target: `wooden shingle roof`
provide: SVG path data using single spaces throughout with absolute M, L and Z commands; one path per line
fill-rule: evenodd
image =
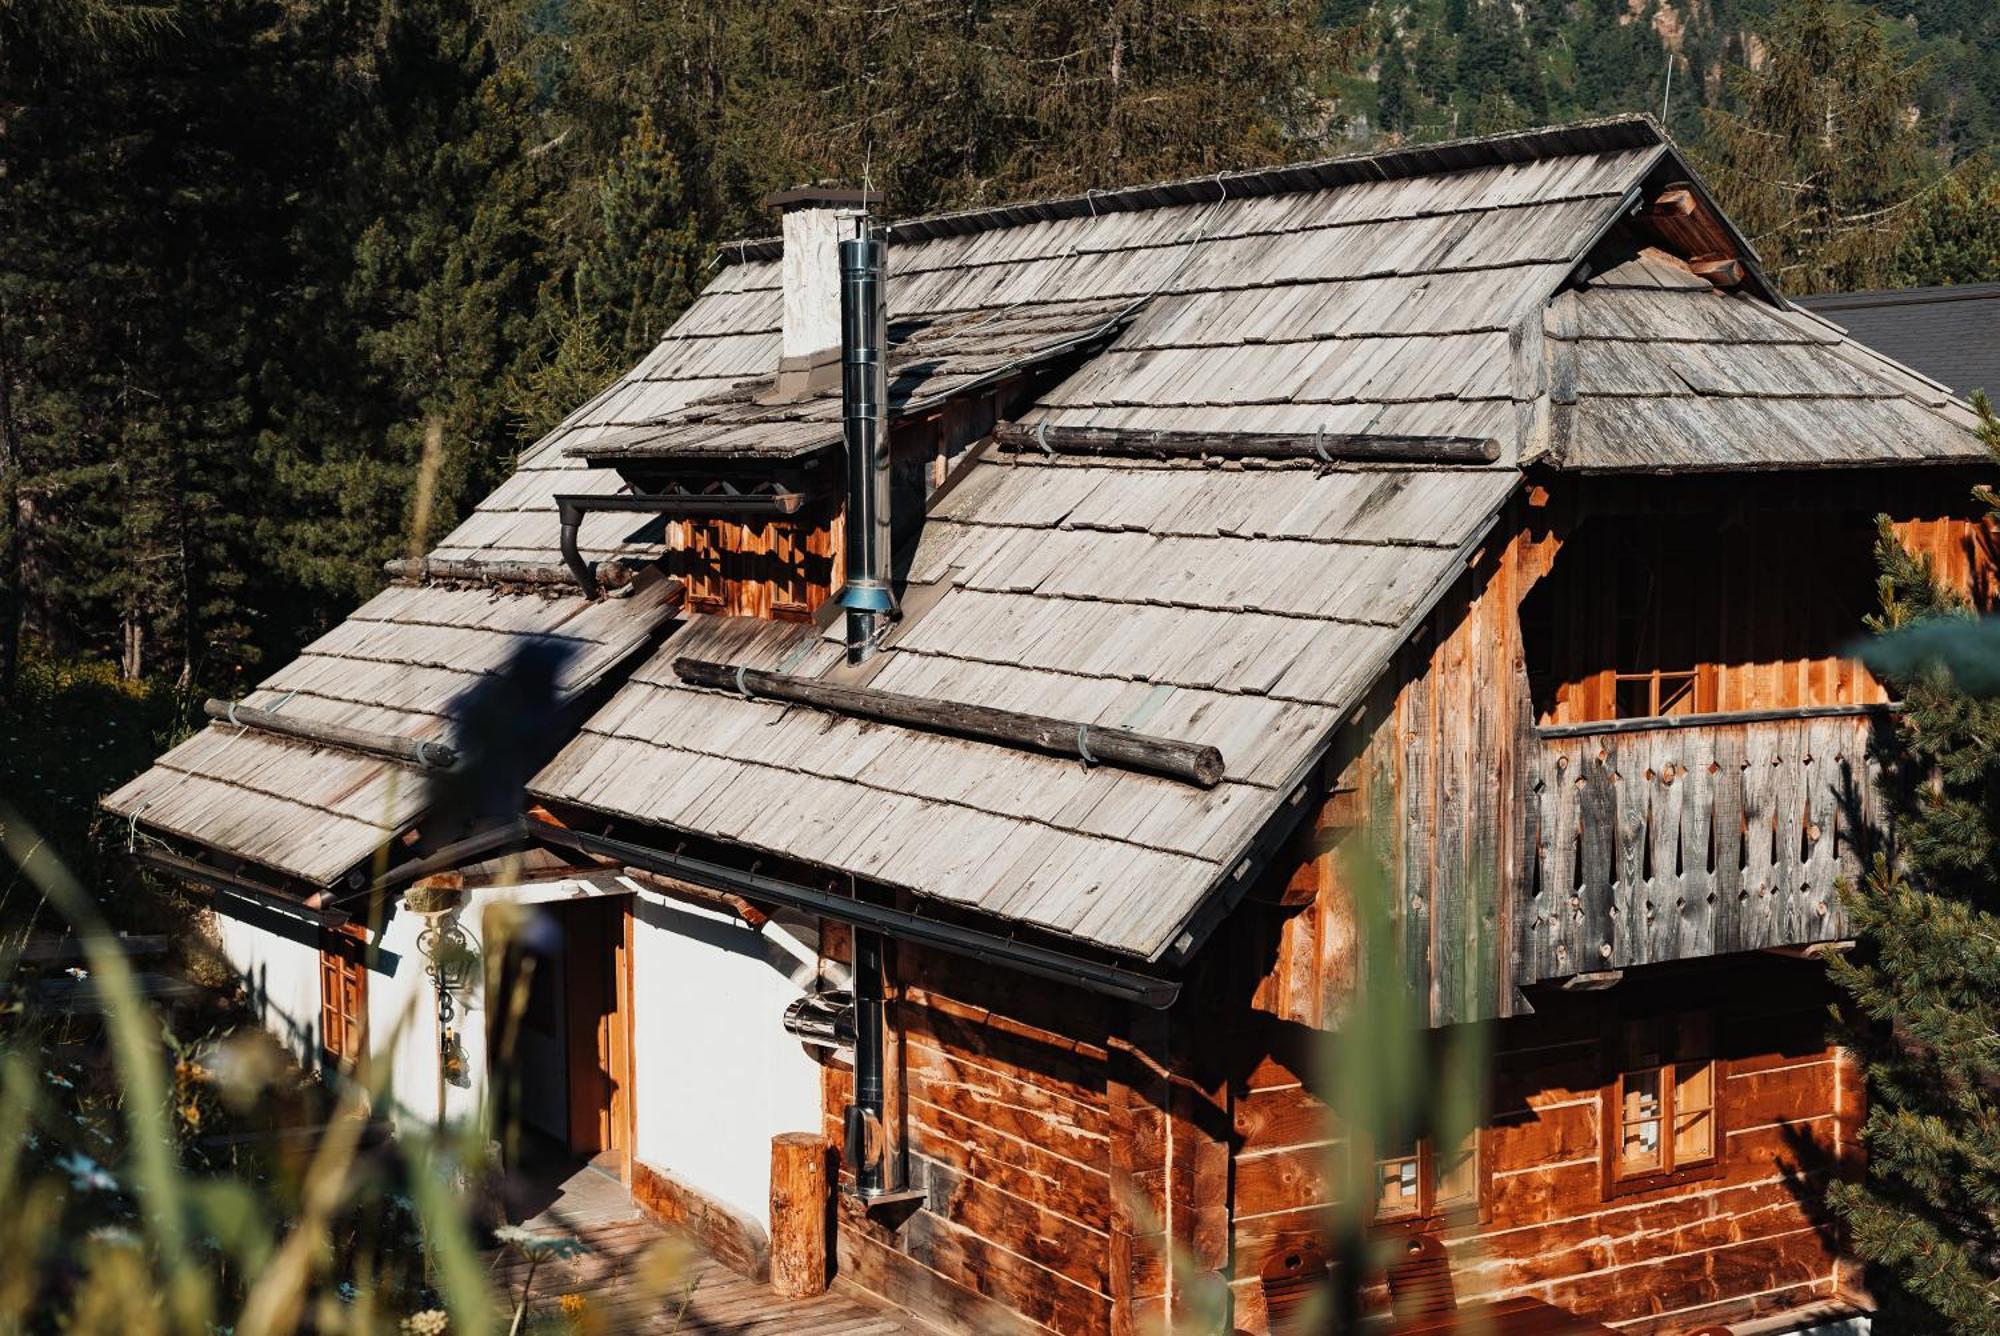
M 887 361 L 889 404 L 892 415 L 916 414 L 998 379 L 1050 361 L 1106 337 L 1131 307 L 1127 300 L 1108 299 L 1038 303 L 992 309 L 938 313 L 903 312 L 890 327 Z M 739 382 L 647 423 L 604 434 L 587 434 L 565 447 L 566 452 L 599 466 L 635 459 L 696 461 L 706 459 L 792 460 L 840 446 L 842 439 L 842 407 L 838 389 L 793 401 L 772 401 L 774 376 Z
M 836 639 L 809 626 L 693 617 L 635 671 L 534 783 L 541 796 L 787 856 L 1147 959 L 1182 951 L 1200 917 L 1250 872 L 1247 858 L 1416 621 L 1454 578 L 1529 464 L 1585 470 L 1720 469 L 1982 458 L 1961 404 L 1775 297 L 1726 219 L 1714 222 L 1748 275 L 1734 294 L 1597 263 L 1647 191 L 1691 176 L 1654 122 L 1632 118 L 900 222 L 889 227 L 889 297 L 900 398 L 913 410 L 1032 364 L 1063 368 L 1021 425 L 1218 437 L 1211 460 L 986 451 L 933 506 L 912 561 L 909 615 L 865 674 L 869 685 L 1213 743 L 1226 759 L 1224 782 L 1205 791 L 1168 780 L 689 687 L 671 672 L 680 655 L 846 681 Z M 557 562 L 556 494 L 618 491 L 620 458 L 774 462 L 828 449 L 838 438 L 837 400 L 767 404 L 780 351 L 780 256 L 776 242 L 745 242 L 643 361 L 569 416 L 430 555 L 456 564 Z M 450 695 L 525 634 L 575 635 L 592 681 L 631 661 L 672 614 L 663 604 L 427 588 L 389 591 L 263 685 L 250 701 L 395 733 L 435 734 Z M 420 785 L 392 765 L 216 727 L 182 745 L 108 803 L 134 821 L 323 885 L 342 875 L 422 814 Z M 1228 457 L 1229 433 L 1497 441 L 1491 466 L 1295 466 Z M 656 556 L 662 529 L 642 515 L 592 512 L 582 523 L 585 558 Z
M 415 738 L 447 738 L 452 701 L 483 677 L 500 670 L 527 638 L 554 638 L 574 651 L 558 689 L 573 697 L 640 649 L 676 606 L 673 582 L 656 579 L 627 598 L 590 603 L 579 594 L 502 593 L 478 588 L 391 586 L 245 696 L 242 703 L 305 720 Z M 329 887 L 418 820 L 428 803 L 423 775 L 401 764 L 215 722 L 163 755 L 152 768 L 108 796 L 103 807 L 136 826 L 195 841 L 306 883 Z
M 655 652 L 530 787 L 540 797 L 732 842 L 917 892 L 1142 958 L 1162 955 L 1303 778 L 1410 628 L 1455 576 L 1519 478 L 1515 470 L 1233 466 L 1029 453 L 984 457 L 931 513 L 909 572 L 911 615 L 868 669 L 868 684 L 888 691 L 1038 713 L 1218 746 L 1226 761 L 1225 781 L 1208 791 L 1163 778 L 690 687 L 670 667 L 679 655 L 848 681 L 837 632 L 700 617 Z
M 1984 461 L 1975 414 L 1942 386 L 1902 367 L 1810 313 L 1778 306 L 1746 293 L 1720 291 L 1668 258 L 1640 252 L 1560 294 L 1548 307 L 1552 463 L 1577 471 L 1723 471 Z

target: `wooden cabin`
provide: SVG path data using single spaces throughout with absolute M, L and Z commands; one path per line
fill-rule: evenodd
M 1867 1311 L 1867 1287 L 1822 1204 L 1825 1184 L 1858 1168 L 1862 1078 L 1824 1033 L 1829 994 L 1816 954 L 1849 940 L 1837 886 L 1888 840 L 1869 789 L 1869 738 L 1896 703 L 1845 651 L 1870 607 L 1877 515 L 1976 600 L 1993 597 L 1992 540 L 1969 489 L 1991 467 L 1965 404 L 1787 302 L 1654 121 L 1625 119 L 875 226 L 856 195 L 788 194 L 781 238 L 730 244 L 710 286 L 638 367 L 574 414 L 439 549 L 245 700 L 106 801 L 153 863 L 214 889 L 219 931 L 274 1028 L 342 1059 L 355 988 L 319 965 L 373 898 L 449 875 L 471 936 L 495 902 L 535 905 L 564 929 L 511 1071 L 485 1052 L 478 980 L 459 994 L 456 1081 L 430 1109 L 439 1054 L 417 1042 L 394 1059 L 410 1112 L 472 1116 L 507 1082 L 516 1115 L 581 1155 L 611 1154 L 636 1200 L 747 1272 L 769 1267 L 772 1135 L 819 1129 L 841 1153 L 833 1282 L 936 1330 L 1144 1331 L 1193 1322 L 1206 1288 L 1226 1287 L 1230 1331 L 1300 1330 L 1301 1299 L 1327 1273 L 1337 1164 L 1369 1165 L 1371 1237 L 1392 1243 L 1369 1292 L 1386 1326 L 1424 1332 L 1477 1309 L 1516 1330 L 1793 1331 Z M 1412 1062 L 1481 1035 L 1491 1070 L 1472 1135 L 1370 1144 L 1331 1114 L 1319 1057 L 1366 987 L 1408 999 Z M 527 780 L 528 816 L 484 825 L 438 817 L 413 771 L 437 762 L 463 691 L 535 636 L 572 646 L 557 692 L 568 728 Z M 366 1043 L 431 1005 L 408 909 L 375 923 Z M 1381 868 L 1388 911 L 1370 915 L 1367 867 Z

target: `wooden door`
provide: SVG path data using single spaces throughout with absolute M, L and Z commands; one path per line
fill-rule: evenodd
M 632 1128 L 631 904 L 629 896 L 595 898 L 562 906 L 562 921 L 565 937 L 565 1004 L 567 1033 L 570 1149 L 583 1158 L 616 1155 L 621 1175 L 629 1179 Z

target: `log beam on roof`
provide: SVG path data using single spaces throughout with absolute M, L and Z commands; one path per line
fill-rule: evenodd
M 366 730 L 303 718 L 212 698 L 205 702 L 204 711 L 209 718 L 255 731 L 374 756 L 423 769 L 446 769 L 457 763 L 457 752 L 449 745 L 436 740 Z
M 384 563 L 383 571 L 393 579 L 410 583 L 449 582 L 489 585 L 517 585 L 541 588 L 575 588 L 579 585 L 572 571 L 563 564 L 508 561 L 495 562 L 429 557 L 420 559 L 395 559 Z M 616 588 L 631 582 L 636 573 L 630 565 L 615 559 L 597 564 L 595 574 L 598 584 L 606 588 Z
M 1081 722 L 862 687 L 684 657 L 674 660 L 674 670 L 685 683 L 811 706 L 850 716 L 934 731 L 1154 774 L 1211 789 L 1222 780 L 1225 770 L 1224 756 L 1215 747 Z
M 1282 433 L 1164 430 L 1001 423 L 994 430 L 994 440 L 1000 447 L 1018 450 L 1039 449 L 1057 453 L 1094 453 L 1182 458 L 1211 457 L 1245 457 L 1317 461 L 1325 463 L 1386 462 L 1417 464 L 1490 464 L 1500 457 L 1499 443 L 1492 438 L 1312 432 Z
M 1722 218 L 1709 207 L 1691 183 L 1678 182 L 1667 185 L 1634 219 L 1642 234 L 1685 260 L 1700 257 L 1739 257 L 1737 246 Z

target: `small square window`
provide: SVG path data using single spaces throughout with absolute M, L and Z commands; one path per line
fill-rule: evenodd
M 1378 1161 L 1378 1183 L 1377 1216 L 1382 1219 L 1399 1218 L 1423 1214 L 1421 1157 L 1415 1154 Z
M 1427 1218 L 1450 1212 L 1478 1209 L 1481 1196 L 1479 1141 L 1476 1130 L 1454 1146 L 1438 1153 L 1428 1137 L 1403 1146 L 1402 1153 L 1376 1161 L 1376 1218 L 1381 1221 Z
M 1605 1091 L 1605 1143 L 1607 1188 L 1646 1186 L 1677 1176 L 1696 1176 L 1716 1165 L 1720 1147 L 1717 1100 L 1717 1065 L 1709 1045 L 1713 1027 L 1705 1014 L 1672 1020 L 1636 1022 L 1624 1027 L 1619 1057 L 1621 1070 Z

